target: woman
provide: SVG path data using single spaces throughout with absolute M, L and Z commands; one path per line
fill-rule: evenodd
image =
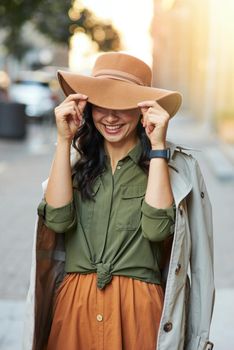
M 44 225 L 57 235 L 63 235 L 66 254 L 63 279 L 57 284 L 52 301 L 51 312 L 51 327 L 43 332 L 47 335 L 33 347 L 37 349 L 72 349 L 156 349 L 159 329 L 163 311 L 164 295 L 161 271 L 163 256 L 163 243 L 166 238 L 173 237 L 176 218 L 177 191 L 173 193 L 169 170 L 170 150 L 167 146 L 166 135 L 169 120 L 177 111 L 182 100 L 179 93 L 150 87 L 151 75 L 149 67 L 143 62 L 134 57 L 121 53 L 108 53 L 99 57 L 94 67 L 92 77 L 84 77 L 65 72 L 58 72 L 61 86 L 68 97 L 55 109 L 58 134 L 56 151 L 44 197 L 38 209 Z M 181 331 L 181 340 L 176 339 L 178 331 L 174 325 L 175 331 L 176 349 L 183 349 L 186 335 Z M 71 143 L 80 157 L 71 169 L 70 160 Z M 185 325 L 185 307 L 177 317 L 181 320 L 181 327 Z M 173 327 L 173 322 L 166 322 L 163 326 L 165 332 L 170 332 Z M 185 277 L 181 286 L 182 294 L 176 291 L 178 300 L 184 297 Z M 37 289 L 41 282 L 36 278 Z M 205 338 L 206 346 L 211 344 Z M 183 241 L 190 242 L 187 236 Z M 42 259 L 38 253 L 37 259 Z

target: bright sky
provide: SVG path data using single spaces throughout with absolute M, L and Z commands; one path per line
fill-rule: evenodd
M 99 17 L 103 19 L 111 20 L 113 24 L 120 33 L 122 41 L 124 47 L 122 51 L 132 54 L 143 60 L 151 66 L 152 62 L 152 44 L 150 36 L 150 26 L 153 14 L 153 0 L 97 0 L 82 0 L 84 6 L 90 9 Z M 88 40 L 84 34 L 76 34 L 73 39 L 73 48 L 70 55 L 70 68 L 79 72 L 89 72 L 89 67 L 92 66 L 96 56 L 95 51 L 95 45 Z

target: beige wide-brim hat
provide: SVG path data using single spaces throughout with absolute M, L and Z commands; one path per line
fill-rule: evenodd
M 160 106 L 166 110 L 171 118 L 175 115 L 182 103 L 182 96 L 179 92 L 162 89 L 151 86 L 152 74 L 150 67 L 146 63 L 139 59 L 126 53 L 118 52 L 109 52 L 103 54 L 98 57 L 93 68 L 91 76 L 87 76 L 67 71 L 58 70 L 58 80 L 66 96 L 75 93 L 81 93 L 88 96 L 88 102 L 101 107 L 111 109 L 120 109 L 118 110 L 137 108 L 137 103 L 147 100 L 156 100 Z

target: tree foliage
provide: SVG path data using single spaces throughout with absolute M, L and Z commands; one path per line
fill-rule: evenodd
M 97 43 L 99 50 L 104 51 L 115 50 L 119 50 L 121 45 L 118 33 L 110 23 L 106 23 L 97 18 L 90 10 L 76 6 L 78 4 L 73 0 L 65 0 L 61 1 L 47 0 L 1 0 L 0 7 L 0 26 L 5 29 L 6 33 L 4 44 L 8 52 L 20 59 L 25 52 L 29 49 L 22 35 L 22 29 L 25 23 L 29 21 L 33 22 L 36 29 L 54 42 L 60 44 L 69 45 L 69 40 L 72 34 L 77 31 L 82 31 Z

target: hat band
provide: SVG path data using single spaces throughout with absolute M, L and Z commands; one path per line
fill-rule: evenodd
M 108 70 L 104 69 L 98 71 L 93 74 L 93 77 L 106 78 L 112 78 L 125 81 L 136 84 L 141 85 L 145 85 L 141 79 L 129 73 L 123 72 L 124 71 L 112 70 Z

